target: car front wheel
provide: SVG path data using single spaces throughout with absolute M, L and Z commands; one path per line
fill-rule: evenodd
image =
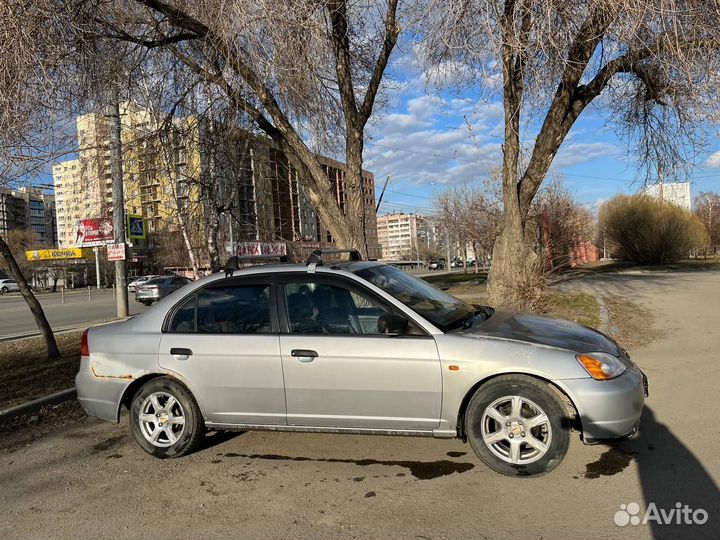
M 569 444 L 570 423 L 560 396 L 545 381 L 522 375 L 499 376 L 481 386 L 471 399 L 465 415 L 465 429 L 469 443 L 480 459 L 489 467 L 499 473 L 510 476 L 528 476 L 545 474 L 556 468 L 562 461 L 567 452 Z
M 151 380 L 140 388 L 133 398 L 130 409 L 131 430 L 136 441 L 145 451 L 159 458 L 181 457 L 194 451 L 202 441 L 205 431 L 204 423 L 198 406 L 191 394 L 183 385 L 168 377 L 159 377 Z
M 3 294 L 5 294 L 9 292 L 9 290 L 5 285 L 0 291 Z

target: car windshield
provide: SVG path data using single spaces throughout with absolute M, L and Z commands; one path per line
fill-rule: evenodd
M 144 283 L 146 285 L 152 285 L 161 284 L 165 282 L 167 280 L 173 277 L 174 276 L 164 276 L 162 277 L 156 277 L 149 280 Z
M 385 265 L 380 265 L 356 270 L 355 274 L 385 291 L 412 309 L 445 332 L 463 326 L 479 311 L 473 306 L 465 303 L 451 296 L 420 279 L 414 277 L 394 267 Z

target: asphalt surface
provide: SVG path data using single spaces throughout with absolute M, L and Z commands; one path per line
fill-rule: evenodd
M 718 428 L 717 352 L 720 348 L 717 323 L 720 312 L 720 271 L 650 275 L 607 275 L 564 285 L 580 289 L 590 287 L 605 294 L 622 295 L 653 310 L 663 337 L 646 348 L 629 351 L 650 377 L 650 397 L 638 437 L 615 446 L 584 446 L 574 437 L 566 460 L 557 470 L 541 478 L 505 478 L 486 469 L 463 442 L 426 439 L 306 434 L 254 433 L 208 436 L 205 449 L 183 459 L 161 461 L 144 454 L 130 437 L 125 417 L 119 425 L 92 420 L 75 423 L 14 451 L 0 455 L 0 537 L 78 538 L 355 538 L 720 538 Z M 615 514 L 631 503 L 638 503 L 641 517 L 650 503 L 668 513 L 678 503 L 708 512 L 706 525 L 615 524 Z
M 90 289 L 90 297 L 87 289 L 66 291 L 63 304 L 60 292 L 41 294 L 37 296 L 52 328 L 58 330 L 113 319 L 116 315 L 116 304 L 112 289 Z M 14 336 L 37 332 L 37 326 L 24 298 L 18 293 L 8 293 L 0 297 L 0 339 Z M 134 300 L 134 294 L 129 295 L 129 308 L 131 316 L 144 311 L 148 308 Z

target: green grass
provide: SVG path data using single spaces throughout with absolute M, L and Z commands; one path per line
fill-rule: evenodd
M 542 313 L 545 314 L 577 322 L 586 326 L 594 328 L 598 328 L 601 322 L 600 317 L 600 308 L 598 303 L 593 295 L 585 293 L 548 293 L 545 298 L 547 303 L 546 307 Z

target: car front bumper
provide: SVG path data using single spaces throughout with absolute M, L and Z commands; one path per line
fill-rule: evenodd
M 590 444 L 606 441 L 628 438 L 635 434 L 638 428 L 647 391 L 647 378 L 637 367 L 631 366 L 623 375 L 608 381 L 600 381 L 590 378 L 562 380 L 562 384 L 577 408 L 582 428 L 584 442 Z

